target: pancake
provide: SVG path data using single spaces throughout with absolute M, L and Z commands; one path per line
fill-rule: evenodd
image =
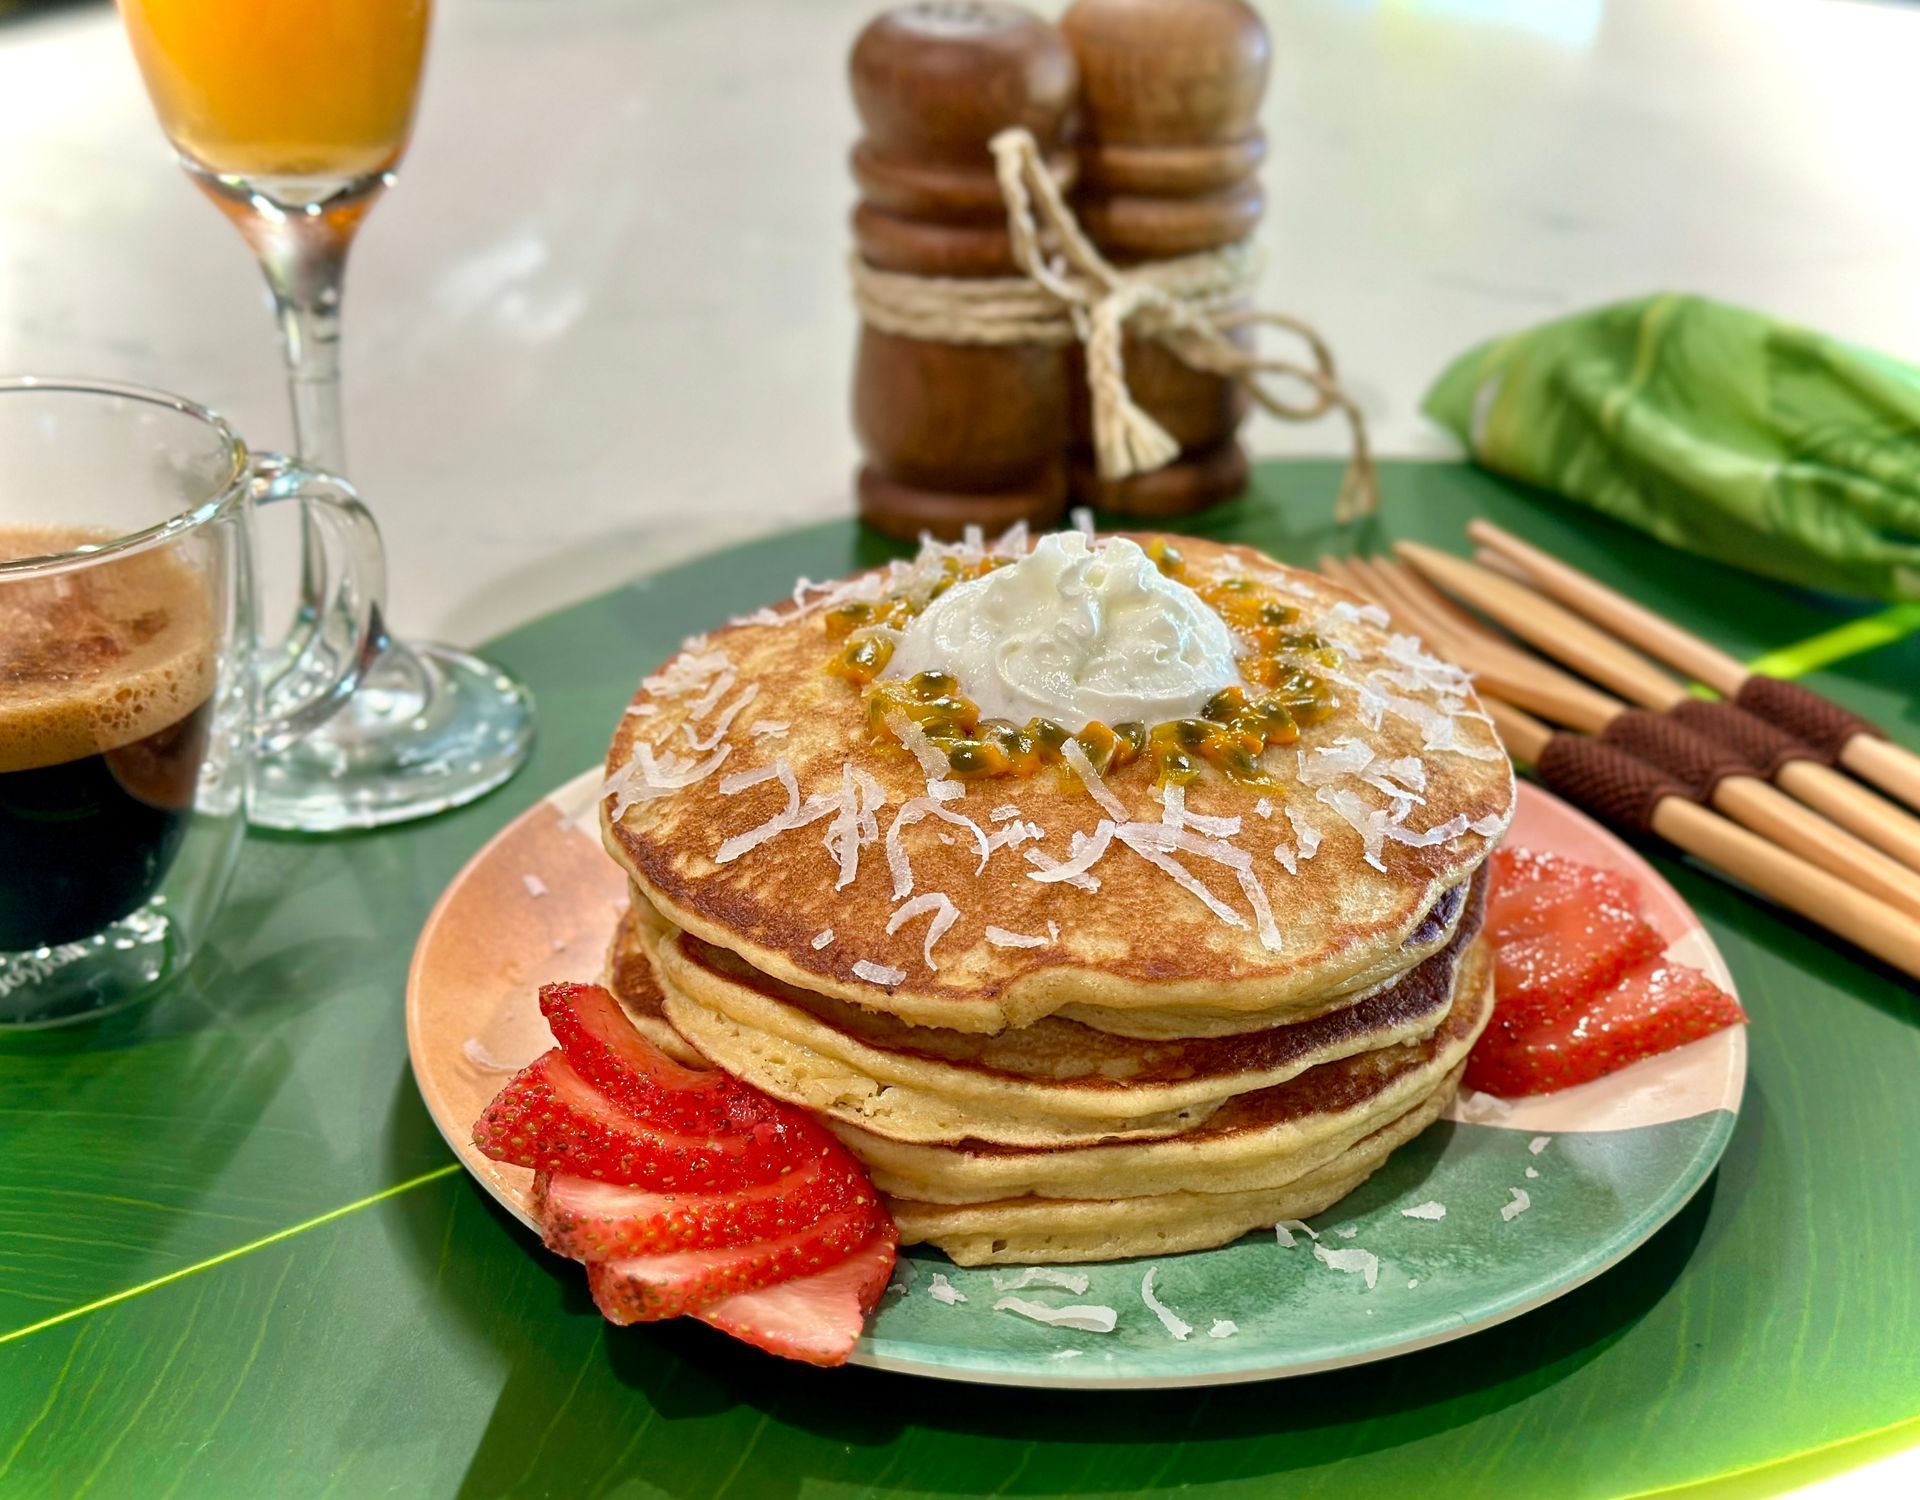
M 1439 1118 L 1456 1091 L 1464 1064 L 1447 1075 L 1432 1095 L 1314 1171 L 1276 1188 L 1226 1193 L 1177 1192 L 1158 1196 L 1060 1200 L 1026 1197 L 973 1205 L 940 1205 L 893 1198 L 887 1202 L 904 1244 L 928 1243 L 961 1265 L 1079 1263 L 1202 1250 L 1230 1243 L 1249 1231 L 1323 1212 L 1358 1187 L 1397 1149 Z
M 601 823 L 607 848 L 666 921 L 777 981 L 918 1025 L 986 1035 L 1061 1013 L 1154 1037 L 1305 1019 L 1401 974 L 1408 944 L 1441 899 L 1479 865 L 1513 813 L 1512 770 L 1464 675 L 1383 628 L 1385 617 L 1336 585 L 1243 548 L 1179 539 L 1195 582 L 1247 577 L 1284 594 L 1339 658 L 1313 668 L 1339 692 L 1340 708 L 1261 760 L 1287 791 L 1230 781 L 1209 767 L 1174 806 L 1163 801 L 1143 760 L 1089 784 L 1066 766 L 965 784 L 934 778 L 897 745 L 871 743 L 860 690 L 823 670 L 832 653 L 822 612 L 982 557 L 980 550 L 929 545 L 919 559 L 827 587 L 803 586 L 792 600 L 697 640 L 642 685 L 612 743 Z M 1054 865 L 1074 858 L 1076 835 L 1099 839 L 1103 822 L 1118 829 L 1083 878 L 1097 890 L 1041 879 L 1031 855 Z
M 829 1127 L 859 1156 L 884 1195 L 923 1203 L 965 1204 L 1020 1197 L 1065 1198 L 1154 1196 L 1175 1192 L 1242 1193 L 1280 1187 L 1329 1164 L 1374 1131 L 1432 1096 L 1461 1065 L 1492 1014 L 1492 958 L 1486 942 L 1476 942 L 1465 957 L 1452 1011 L 1431 1037 L 1319 1065 L 1282 1085 L 1235 1097 L 1198 1128 L 1162 1141 L 1105 1142 L 1082 1148 L 1025 1151 L 972 1140 L 941 1147 L 897 1142 L 833 1121 Z
M 1014 1146 L 1069 1146 L 1113 1137 L 1146 1138 L 1179 1134 L 1201 1123 L 1230 1098 L 1282 1083 L 1317 1065 L 1427 1037 L 1442 1023 L 1452 1005 L 1459 959 L 1478 932 L 1484 899 L 1477 885 L 1450 943 L 1368 998 L 1308 1020 L 1228 1037 L 1147 1041 L 1114 1036 L 1056 1016 L 990 1036 L 917 1027 L 808 992 L 756 973 L 737 957 L 684 934 L 661 935 L 650 945 L 667 1017 L 682 1035 L 715 1063 L 773 1095 L 889 1139 L 924 1142 L 978 1139 Z

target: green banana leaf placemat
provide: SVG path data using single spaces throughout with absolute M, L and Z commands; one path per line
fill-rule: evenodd
M 1630 1261 L 1540 1312 L 1455 1344 L 1336 1374 L 1197 1392 L 1043 1394 L 790 1367 L 689 1325 L 610 1331 L 595 1314 L 575 1268 L 548 1257 L 454 1165 L 413 1090 L 402 1032 L 403 980 L 416 929 L 444 884 L 482 841 L 541 793 L 596 760 L 637 678 L 691 631 L 785 591 L 799 571 L 825 577 L 886 554 L 884 545 L 838 522 L 752 544 L 649 578 L 530 625 L 489 648 L 537 692 L 542 740 L 526 773 L 482 804 L 409 829 L 327 842 L 255 837 L 218 936 L 190 979 L 154 1003 L 82 1030 L 0 1039 L 0 1496 L 579 1495 L 802 1497 L 1192 1493 L 1215 1496 L 1402 1494 L 1612 1497 L 1703 1484 L 1711 1494 L 1764 1493 L 1920 1440 L 1920 1172 L 1920 996 L 1911 985 L 1709 876 L 1655 855 L 1722 945 L 1753 1018 L 1751 1076 L 1741 1122 L 1715 1181 Z M 1252 497 L 1201 518 L 1195 530 L 1250 541 L 1298 562 L 1410 535 L 1460 549 L 1465 518 L 1485 513 L 1748 658 L 1842 624 L 1823 603 L 1674 552 L 1459 465 L 1388 465 L 1379 519 L 1343 533 L 1326 529 L 1337 465 L 1264 464 Z M 1920 641 L 1909 639 L 1817 672 L 1811 682 L 1920 746 Z

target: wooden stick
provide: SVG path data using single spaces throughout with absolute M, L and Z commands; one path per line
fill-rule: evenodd
M 1650 822 L 1659 836 L 1721 873 L 1739 881 L 1914 978 L 1920 979 L 1920 927 L 1900 912 L 1713 811 L 1676 795 L 1659 801 Z M 1510 706 L 1491 701 L 1486 704 L 1504 743 L 1523 764 L 1537 762 L 1553 735 L 1545 724 Z
M 1528 572 L 1542 590 L 1590 617 L 1609 626 L 1616 634 L 1726 697 L 1733 697 L 1751 674 L 1743 663 L 1565 563 L 1487 521 L 1478 518 L 1467 526 L 1471 539 L 1499 553 Z M 1842 750 L 1839 759 L 1844 768 L 1920 810 L 1920 755 L 1872 735 L 1855 735 Z
M 1432 592 L 1405 566 L 1381 560 L 1354 560 L 1356 565 L 1372 582 L 1372 595 L 1399 617 L 1431 622 L 1424 632 L 1450 657 L 1474 674 L 1478 688 L 1561 724 L 1597 733 L 1625 707 L 1624 703 L 1508 643 L 1447 604 L 1448 618 L 1439 618 L 1431 609 Z M 1466 622 L 1464 628 L 1455 627 L 1454 616 Z
M 1665 710 L 1685 695 L 1685 689 L 1658 667 L 1561 608 L 1535 589 L 1489 572 L 1468 561 L 1408 542 L 1398 547 L 1425 573 L 1539 647 L 1645 706 Z M 1790 762 L 1775 778 L 1778 785 L 1852 834 L 1920 872 L 1920 820 L 1831 767 L 1812 761 Z
M 1663 619 L 1655 613 L 1488 521 L 1476 518 L 1467 528 L 1470 539 L 1502 554 L 1530 574 L 1537 588 L 1606 626 L 1620 637 L 1728 698 L 1732 697 L 1748 674 L 1740 661 Z
M 1515 635 L 1635 703 L 1654 709 L 1665 709 L 1685 696 L 1685 688 L 1640 654 L 1624 646 L 1569 611 L 1541 597 L 1538 592 L 1466 560 L 1416 543 L 1401 541 L 1394 549 L 1432 583 L 1491 617 Z
M 1712 804 L 1721 813 L 1780 847 L 1920 921 L 1920 874 L 1841 828 L 1759 776 L 1745 773 L 1726 777 L 1714 788 Z M 1500 724 L 1494 705 L 1532 709 L 1532 705 L 1515 700 L 1494 684 L 1478 683 L 1482 701 Z M 1554 718 L 1551 709 L 1539 710 Z

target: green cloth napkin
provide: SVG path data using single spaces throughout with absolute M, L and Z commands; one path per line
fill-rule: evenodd
M 1920 600 L 1920 370 L 1866 349 L 1706 298 L 1668 293 L 1584 312 L 1481 345 L 1456 360 L 1425 397 L 1425 411 L 1458 434 L 1479 463 L 1498 472 L 1568 496 L 1669 543 L 1761 574 L 1825 591 L 1897 601 Z

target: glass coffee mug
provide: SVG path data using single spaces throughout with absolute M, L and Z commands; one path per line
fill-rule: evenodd
M 253 758 L 291 745 L 323 722 L 349 694 L 382 643 L 383 564 L 378 531 L 346 483 L 272 455 L 253 455 L 218 416 L 161 392 L 92 381 L 0 380 L 0 1027 L 46 1026 L 93 1016 L 134 1001 L 189 964 L 221 902 L 238 856 Z M 252 566 L 255 508 L 288 501 L 303 506 L 318 547 L 319 607 L 304 611 L 286 648 L 263 646 Z M 278 669 L 262 681 L 256 659 Z

